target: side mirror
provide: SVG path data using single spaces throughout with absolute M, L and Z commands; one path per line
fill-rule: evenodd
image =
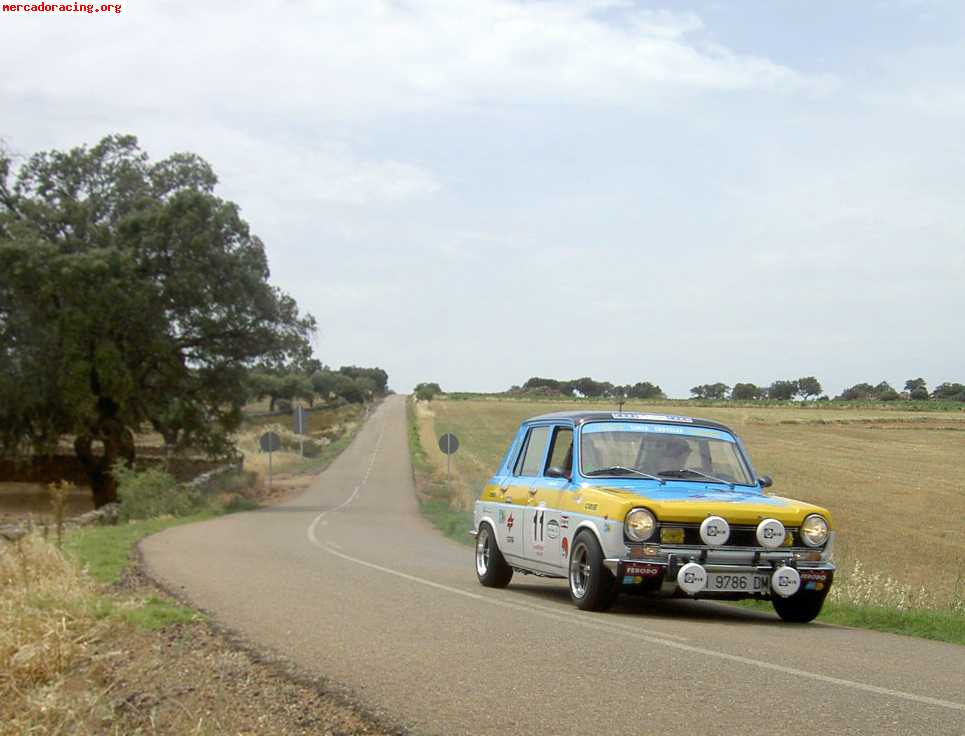
M 545 476 L 553 478 L 563 478 L 570 479 L 570 474 L 561 468 L 557 466 L 552 466 L 546 470 Z
M 773 484 L 773 480 L 769 475 L 764 475 L 759 477 L 758 482 L 761 488 L 770 488 Z

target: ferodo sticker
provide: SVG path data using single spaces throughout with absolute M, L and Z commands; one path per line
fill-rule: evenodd
M 623 572 L 625 576 L 629 576 L 645 578 L 650 578 L 659 577 L 662 573 L 662 568 L 654 565 L 636 564 L 629 564 L 624 566 Z

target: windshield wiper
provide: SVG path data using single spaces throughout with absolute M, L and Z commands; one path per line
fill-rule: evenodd
M 677 470 L 667 470 L 658 472 L 660 476 L 673 476 L 678 474 L 687 473 L 693 474 L 714 482 L 724 484 L 729 486 L 732 491 L 735 487 L 735 482 L 724 480 L 691 468 L 682 468 Z
M 594 476 L 606 474 L 611 474 L 620 472 L 625 473 L 632 473 L 650 479 L 659 481 L 661 485 L 667 483 L 663 478 L 653 475 L 631 468 L 617 465 L 586 472 L 585 475 L 590 476 Z

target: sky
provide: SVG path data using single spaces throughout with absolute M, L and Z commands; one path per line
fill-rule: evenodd
M 121 0 L 121 13 L 0 13 L 0 138 L 17 154 L 91 144 L 110 133 L 133 133 L 155 160 L 186 149 L 207 158 L 221 178 L 217 194 L 236 203 L 266 246 L 273 280 L 319 321 L 314 350 L 323 363 L 382 366 L 399 393 L 422 381 L 437 381 L 447 390 L 500 391 L 534 376 L 658 383 L 670 396 L 685 397 L 696 383 L 769 382 L 815 374 L 832 395 L 854 382 L 887 380 L 900 390 L 907 378 L 965 382 L 965 4 L 951 0 L 903 0 L 841 3 L 774 0 L 645 3 L 626 0 L 295 0 L 258 2 Z

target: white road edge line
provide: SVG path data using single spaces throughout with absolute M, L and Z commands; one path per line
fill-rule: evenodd
M 604 628 L 622 637 L 628 637 L 654 644 L 707 657 L 711 657 L 771 671 L 862 691 L 953 710 L 965 711 L 965 704 L 891 689 L 785 666 L 769 662 L 674 641 L 636 631 L 602 625 L 599 616 L 587 617 L 586 621 L 549 611 L 542 607 L 536 608 L 527 605 L 500 600 L 484 595 L 471 592 L 412 575 L 348 555 L 335 549 L 331 544 L 321 542 L 316 535 L 317 526 L 327 514 L 345 508 L 355 500 L 369 477 L 382 442 L 385 428 L 383 424 L 368 467 L 361 483 L 356 486 L 349 498 L 337 506 L 319 514 L 307 528 L 307 537 L 311 544 L 343 560 L 428 587 L 492 605 L 520 610 L 562 622 L 596 629 Z

